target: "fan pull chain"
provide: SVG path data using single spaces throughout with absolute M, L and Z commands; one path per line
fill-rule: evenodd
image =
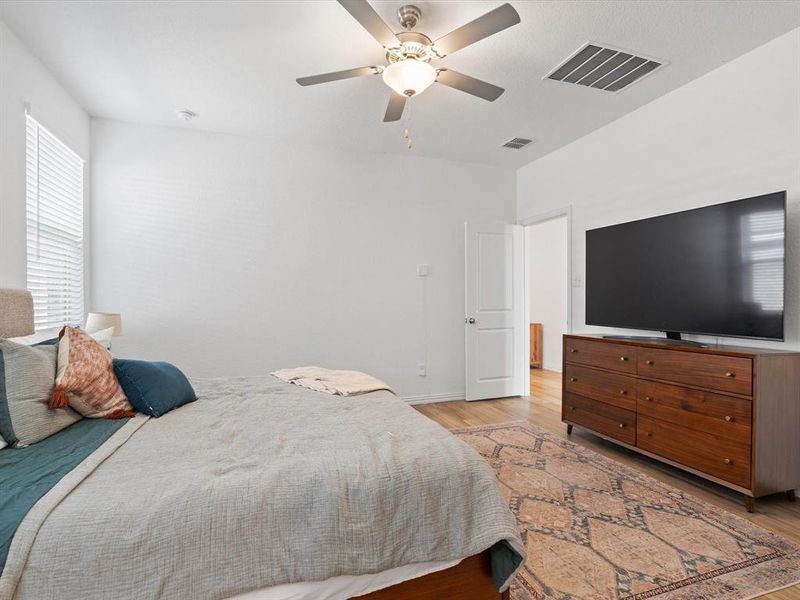
M 402 137 L 405 141 L 408 150 L 413 150 L 413 141 L 411 137 L 410 125 L 411 117 L 411 102 L 408 102 L 406 107 L 405 114 L 405 120 L 406 122 Z

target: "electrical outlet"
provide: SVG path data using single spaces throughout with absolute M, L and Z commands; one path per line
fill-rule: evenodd
M 427 369 L 425 365 L 419 365 L 418 370 L 418 375 L 421 377 L 426 377 L 427 373 Z
M 429 268 L 428 264 L 418 264 L 417 267 L 417 275 L 420 277 L 427 277 L 429 274 Z

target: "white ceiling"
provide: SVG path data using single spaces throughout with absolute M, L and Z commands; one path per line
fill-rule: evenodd
M 438 84 L 410 101 L 400 123 L 382 124 L 389 90 L 376 75 L 304 88 L 294 83 L 296 77 L 385 62 L 378 43 L 335 1 L 58 1 L 0 0 L 0 16 L 92 115 L 135 122 L 195 128 L 379 152 L 407 152 L 400 132 L 409 125 L 417 154 L 515 168 L 540 157 L 800 25 L 800 3 L 793 1 L 736 0 L 690 1 L 543 1 L 511 0 L 521 16 L 522 23 L 446 58 L 441 64 L 501 86 L 508 91 L 492 104 Z M 542 79 L 552 68 L 590 39 L 668 61 L 668 66 L 617 94 Z M 418 1 L 424 16 L 417 29 L 434 39 L 500 5 L 501 1 Z M 395 31 L 400 29 L 393 14 L 404 0 L 372 2 Z M 537 142 L 520 151 L 501 149 L 500 144 L 515 136 L 534 138 Z M 194 109 L 201 117 L 188 125 L 175 120 L 174 108 Z

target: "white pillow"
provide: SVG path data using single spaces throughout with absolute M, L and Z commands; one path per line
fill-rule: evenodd
M 19 344 L 30 346 L 51 339 L 58 338 L 60 332 L 62 328 L 60 326 L 55 328 L 50 328 L 38 331 L 31 335 L 11 338 L 8 338 L 9 340 Z
M 115 329 L 112 325 L 112 327 L 101 330 L 90 334 L 92 338 L 104 347 L 104 348 L 109 349 L 111 345 L 112 337 Z
M 62 327 L 57 327 L 41 330 L 31 335 L 12 338 L 6 338 L 16 343 L 29 346 L 51 339 L 58 338 Z M 90 336 L 107 349 L 111 347 L 111 342 L 114 330 L 114 326 L 90 334 Z
M 1 435 L 0 434 L 0 449 L 6 448 L 7 444 Z

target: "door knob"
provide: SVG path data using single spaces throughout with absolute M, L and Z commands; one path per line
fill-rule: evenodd
M 470 324 L 474 324 L 476 323 L 476 319 L 471 317 L 465 320 L 466 323 Z

